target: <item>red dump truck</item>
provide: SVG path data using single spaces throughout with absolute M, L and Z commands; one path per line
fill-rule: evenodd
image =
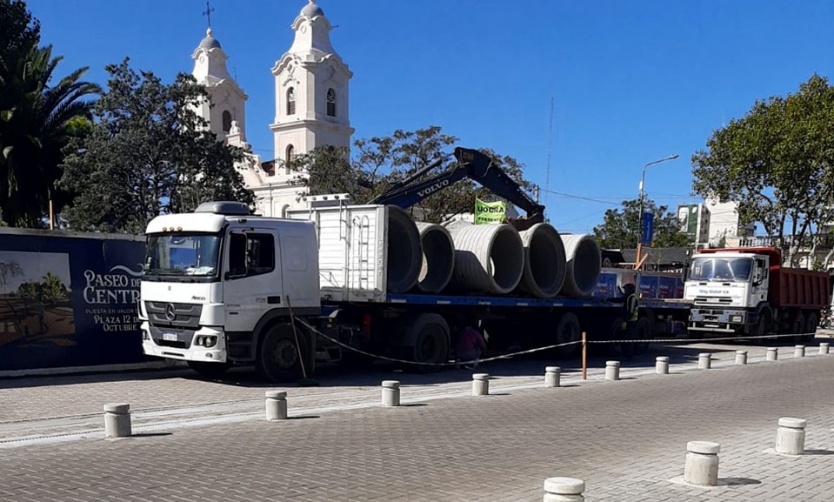
M 688 330 L 692 332 L 732 333 L 741 335 L 794 334 L 800 339 L 813 339 L 820 317 L 820 312 L 830 304 L 829 273 L 782 266 L 782 256 L 779 249 L 771 247 L 742 248 L 704 249 L 694 256 L 687 270 L 685 285 L 685 299 L 692 302 Z

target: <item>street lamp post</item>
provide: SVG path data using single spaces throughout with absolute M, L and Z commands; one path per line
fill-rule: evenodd
M 635 267 L 637 274 L 635 287 L 636 293 L 640 298 L 640 286 L 641 276 L 640 272 L 642 268 L 642 243 L 644 199 L 644 186 L 646 169 L 650 166 L 673 160 L 678 158 L 678 154 L 674 154 L 665 158 L 653 161 L 648 163 L 643 166 L 641 180 L 639 187 L 639 195 L 638 234 L 638 240 Z

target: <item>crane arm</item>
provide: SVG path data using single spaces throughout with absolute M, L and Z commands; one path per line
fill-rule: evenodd
M 454 166 L 438 174 L 419 181 L 414 180 L 439 165 L 437 161 L 422 169 L 390 190 L 369 201 L 375 204 L 391 204 L 403 208 L 407 208 L 467 177 L 477 182 L 495 194 L 525 211 L 528 225 L 544 221 L 544 207 L 531 199 L 517 183 L 492 161 L 490 157 L 476 150 L 457 147 L 453 153 L 457 161 Z

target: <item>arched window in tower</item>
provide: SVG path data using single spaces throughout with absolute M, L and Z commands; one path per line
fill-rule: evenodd
M 290 165 L 293 160 L 295 155 L 294 152 L 294 146 L 291 144 L 286 147 L 285 156 L 285 174 L 289 175 L 292 171 Z
M 294 89 L 295 88 L 291 87 L 287 90 L 286 97 L 287 104 L 286 107 L 287 111 L 287 115 L 294 115 L 296 112 L 296 105 Z
M 336 117 L 336 94 L 334 88 L 329 88 L 326 95 L 327 101 L 326 108 L 327 112 L 327 116 Z
M 224 110 L 222 114 L 222 128 L 223 132 L 227 134 L 230 132 L 232 123 L 232 115 L 228 110 Z

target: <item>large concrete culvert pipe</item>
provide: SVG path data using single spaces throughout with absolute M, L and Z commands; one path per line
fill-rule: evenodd
M 455 288 L 467 292 L 480 292 L 492 294 L 506 294 L 516 288 L 521 279 L 524 265 L 524 253 L 521 239 L 517 230 L 509 225 L 503 224 L 476 225 L 462 222 L 455 222 L 446 227 L 452 236 L 455 247 L 455 263 L 452 283 Z
M 421 291 L 427 293 L 438 293 L 447 286 L 452 277 L 454 267 L 455 251 L 453 240 L 448 230 L 441 225 L 429 223 L 417 222 L 416 224 L 420 234 L 422 253 L 422 263 L 416 287 Z
M 599 246 L 593 237 L 588 235 L 561 235 L 566 255 L 566 275 L 562 293 L 575 298 L 583 298 L 591 296 L 597 286 L 601 270 L 601 252 Z
M 414 288 L 417 282 L 422 264 L 422 256 L 420 240 L 420 234 L 415 223 L 409 214 L 402 209 L 395 206 L 387 206 L 388 217 L 387 268 L 387 290 L 392 293 L 403 293 Z
M 566 270 L 566 257 L 565 248 L 559 234 L 554 227 L 545 223 L 539 223 L 526 230 L 519 232 L 524 247 L 525 259 L 523 274 L 518 288 L 520 292 L 542 298 L 552 298 L 560 292 L 565 282 Z

